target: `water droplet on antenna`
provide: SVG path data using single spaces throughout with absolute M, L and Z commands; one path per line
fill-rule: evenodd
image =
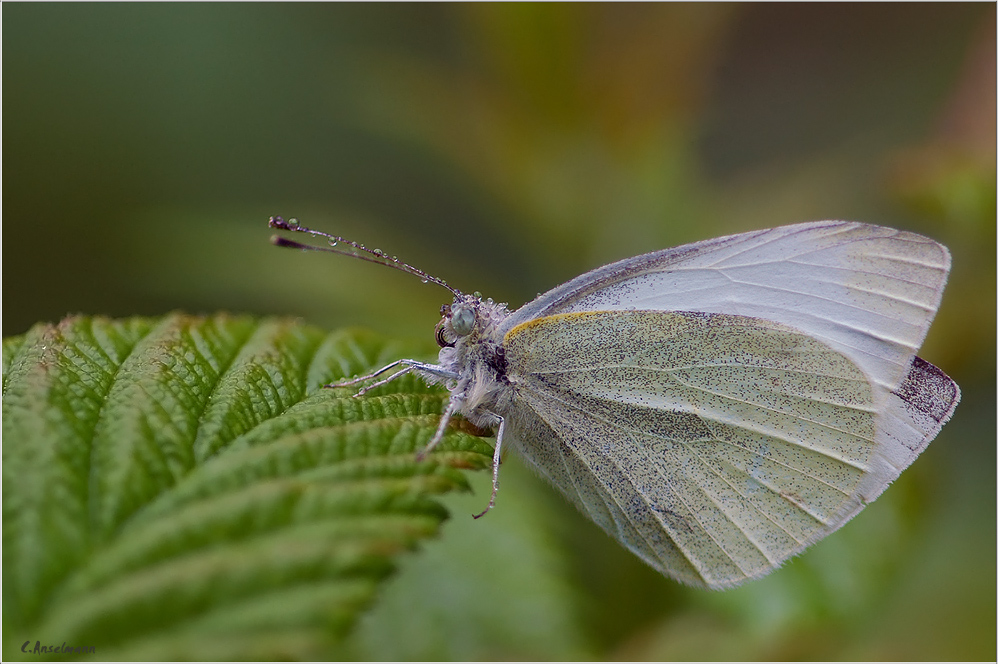
M 291 227 L 298 227 L 299 225 L 299 221 L 296 217 L 292 217 L 287 220 L 287 225 Z

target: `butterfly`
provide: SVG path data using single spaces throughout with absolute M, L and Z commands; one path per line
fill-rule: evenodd
M 447 288 L 453 297 L 435 331 L 440 350 L 437 365 L 405 359 L 336 386 L 356 384 L 384 376 L 357 394 L 411 372 L 447 387 L 451 396 L 424 455 L 438 443 L 456 413 L 481 427 L 497 429 L 489 509 L 495 504 L 501 450 L 508 445 L 599 526 L 653 568 L 686 585 L 715 589 L 729 588 L 765 575 L 846 523 L 910 466 L 951 416 L 961 396 L 957 384 L 939 369 L 915 355 L 938 308 L 951 263 L 945 246 L 915 233 L 860 223 L 833 221 L 798 224 L 716 238 L 622 260 L 582 274 L 514 311 L 478 294 L 467 294 L 380 251 L 273 217 L 270 226 L 325 238 L 330 246 L 318 248 L 275 236 L 277 245 L 342 253 L 400 269 Z

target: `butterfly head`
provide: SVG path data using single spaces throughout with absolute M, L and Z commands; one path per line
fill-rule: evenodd
M 471 336 L 475 331 L 479 321 L 479 310 L 484 303 L 478 295 L 466 295 L 462 294 L 454 298 L 451 304 L 441 306 L 441 313 L 442 317 L 436 328 L 436 341 L 441 348 L 452 347 L 460 340 Z
M 499 323 L 510 314 L 504 303 L 497 303 L 490 299 L 483 299 L 478 292 L 471 294 L 461 294 L 456 296 L 451 304 L 441 306 L 441 319 L 437 325 L 435 337 L 438 344 L 441 348 L 453 347 L 461 342 L 489 336 Z

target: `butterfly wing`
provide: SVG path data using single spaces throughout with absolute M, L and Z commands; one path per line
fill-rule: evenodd
M 510 315 L 501 331 L 505 333 L 529 320 L 561 313 L 616 310 L 698 311 L 755 317 L 788 325 L 831 346 L 851 359 L 873 380 L 890 392 L 903 383 L 939 304 L 950 266 L 950 255 L 943 245 L 914 233 L 860 223 L 831 221 L 800 224 L 712 239 L 623 260 L 586 273 L 544 294 Z
M 953 382 L 920 359 L 898 391 L 885 393 L 856 363 L 825 342 L 778 323 L 742 316 L 650 311 L 618 311 L 562 314 L 530 320 L 508 331 L 504 342 L 517 409 L 510 413 L 511 437 L 527 460 L 598 524 L 656 569 L 685 583 L 714 588 L 729 587 L 764 574 L 840 526 L 884 489 L 920 452 L 950 414 L 958 396 Z

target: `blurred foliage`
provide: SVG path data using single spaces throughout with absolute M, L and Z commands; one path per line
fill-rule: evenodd
M 841 531 L 766 579 L 724 594 L 693 592 L 662 579 L 611 541 L 509 457 L 497 509 L 484 520 L 461 519 L 487 496 L 488 477 L 475 477 L 476 496 L 456 499 L 442 538 L 408 561 L 351 638 L 356 658 L 891 659 L 995 659 L 995 9 L 993 4 L 523 5 L 5 4 L 3 26 L 4 128 L 4 335 L 77 311 L 115 315 L 158 314 L 173 308 L 297 315 L 326 326 L 362 324 L 399 337 L 429 339 L 446 294 L 400 274 L 345 259 L 277 250 L 267 244 L 266 217 L 279 213 L 388 251 L 457 285 L 516 305 L 602 262 L 706 237 L 814 219 L 854 219 L 920 231 L 950 246 L 954 267 L 939 315 L 920 354 L 955 377 L 965 395 L 951 424 L 888 492 Z

